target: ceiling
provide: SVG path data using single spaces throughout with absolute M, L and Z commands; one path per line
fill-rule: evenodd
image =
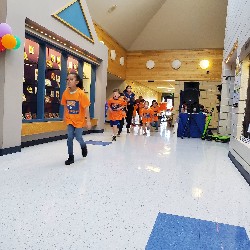
M 172 93 L 174 92 L 175 82 L 165 81 L 156 81 L 152 82 L 144 81 L 135 81 L 135 83 L 139 83 L 155 91 L 162 93 Z M 107 76 L 107 80 L 110 81 L 114 81 L 121 84 L 124 80 L 112 74 L 108 73 Z
M 116 40 L 127 50 L 154 50 L 177 49 L 191 49 L 214 48 L 223 48 L 226 20 L 227 0 L 135 0 L 86 0 L 93 20 L 98 24 Z
M 144 81 L 137 81 L 141 84 L 155 91 L 162 93 L 174 93 L 175 86 L 175 82 L 163 81 L 156 81 L 152 82 Z

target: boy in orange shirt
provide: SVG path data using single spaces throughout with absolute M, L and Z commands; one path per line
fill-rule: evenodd
M 116 141 L 117 129 L 120 122 L 124 116 L 123 110 L 122 110 L 124 107 L 124 102 L 120 97 L 119 91 L 118 89 L 114 89 L 113 92 L 113 97 L 108 100 L 109 116 L 110 120 L 110 124 L 113 130 L 113 132 L 112 141 Z
M 82 89 L 83 89 L 83 84 L 82 80 L 78 74 L 74 73 L 70 73 L 67 78 L 67 89 L 63 92 L 61 103 L 64 107 L 64 119 L 67 125 L 68 137 L 67 142 L 69 158 L 65 161 L 65 165 L 69 165 L 74 163 L 73 144 L 73 140 L 75 136 L 80 145 L 82 150 L 82 156 L 85 157 L 87 156 L 87 147 L 85 142 L 82 137 L 83 129 L 86 125 L 89 130 L 91 128 L 91 124 L 90 120 L 89 111 L 90 102 L 87 96 Z M 87 118 L 87 123 L 86 121 Z
M 153 112 L 153 117 L 151 125 L 154 126 L 155 126 L 155 130 L 158 131 L 159 122 L 158 119 L 158 114 L 160 113 L 160 109 L 157 102 L 154 100 L 152 103 L 151 109 Z
M 152 121 L 153 116 L 153 112 L 149 107 L 149 102 L 147 101 L 145 101 L 144 106 L 145 107 L 141 109 L 142 124 L 144 133 L 143 134 L 143 135 L 147 135 L 146 130 L 146 126 L 148 130 L 149 128 L 150 130 L 150 125 Z
M 126 113 L 127 103 L 126 98 L 123 93 L 120 93 L 120 95 L 119 100 L 120 98 L 123 103 L 122 114 L 123 114 L 122 118 L 119 123 L 118 127 L 118 131 L 117 136 L 119 137 L 122 131 L 124 125 L 124 121 L 126 117 Z

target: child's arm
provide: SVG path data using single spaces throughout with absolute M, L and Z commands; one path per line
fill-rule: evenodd
M 90 118 L 89 107 L 86 107 L 85 110 L 85 117 L 87 121 L 87 128 L 90 129 L 91 129 L 92 126 Z

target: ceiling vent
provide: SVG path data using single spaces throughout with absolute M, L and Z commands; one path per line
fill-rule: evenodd
M 109 14 L 113 12 L 117 7 L 117 5 L 114 5 L 108 9 L 108 12 Z

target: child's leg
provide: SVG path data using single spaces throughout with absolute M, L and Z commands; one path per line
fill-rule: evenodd
M 159 122 L 157 121 L 159 120 L 155 121 L 155 129 L 158 130 Z
M 83 128 L 75 128 L 75 135 L 76 139 L 79 143 L 81 147 L 82 148 L 86 146 L 86 144 L 84 140 L 83 139 L 82 132 L 83 134 Z
M 147 122 L 146 125 L 148 130 L 150 130 L 150 122 Z
M 67 138 L 68 154 L 71 156 L 73 156 L 73 142 L 75 129 L 73 125 L 69 125 L 67 126 L 67 130 L 68 138 Z
M 123 120 L 120 120 L 118 128 L 118 134 L 121 134 L 123 128 L 124 122 L 124 118 L 121 119 Z
M 116 137 L 118 129 L 117 127 L 117 123 L 116 122 L 113 126 L 113 132 L 112 141 L 116 141 Z
M 142 124 L 143 130 L 143 134 L 146 134 L 146 123 L 143 122 Z
M 84 140 L 83 139 L 83 134 L 82 136 L 83 130 L 83 128 L 76 128 L 75 131 L 75 135 L 76 139 L 80 144 L 82 151 L 82 156 L 85 157 L 86 157 L 88 153 L 86 144 Z
M 117 130 L 117 125 L 113 125 L 113 135 L 116 136 L 117 134 L 118 128 Z

